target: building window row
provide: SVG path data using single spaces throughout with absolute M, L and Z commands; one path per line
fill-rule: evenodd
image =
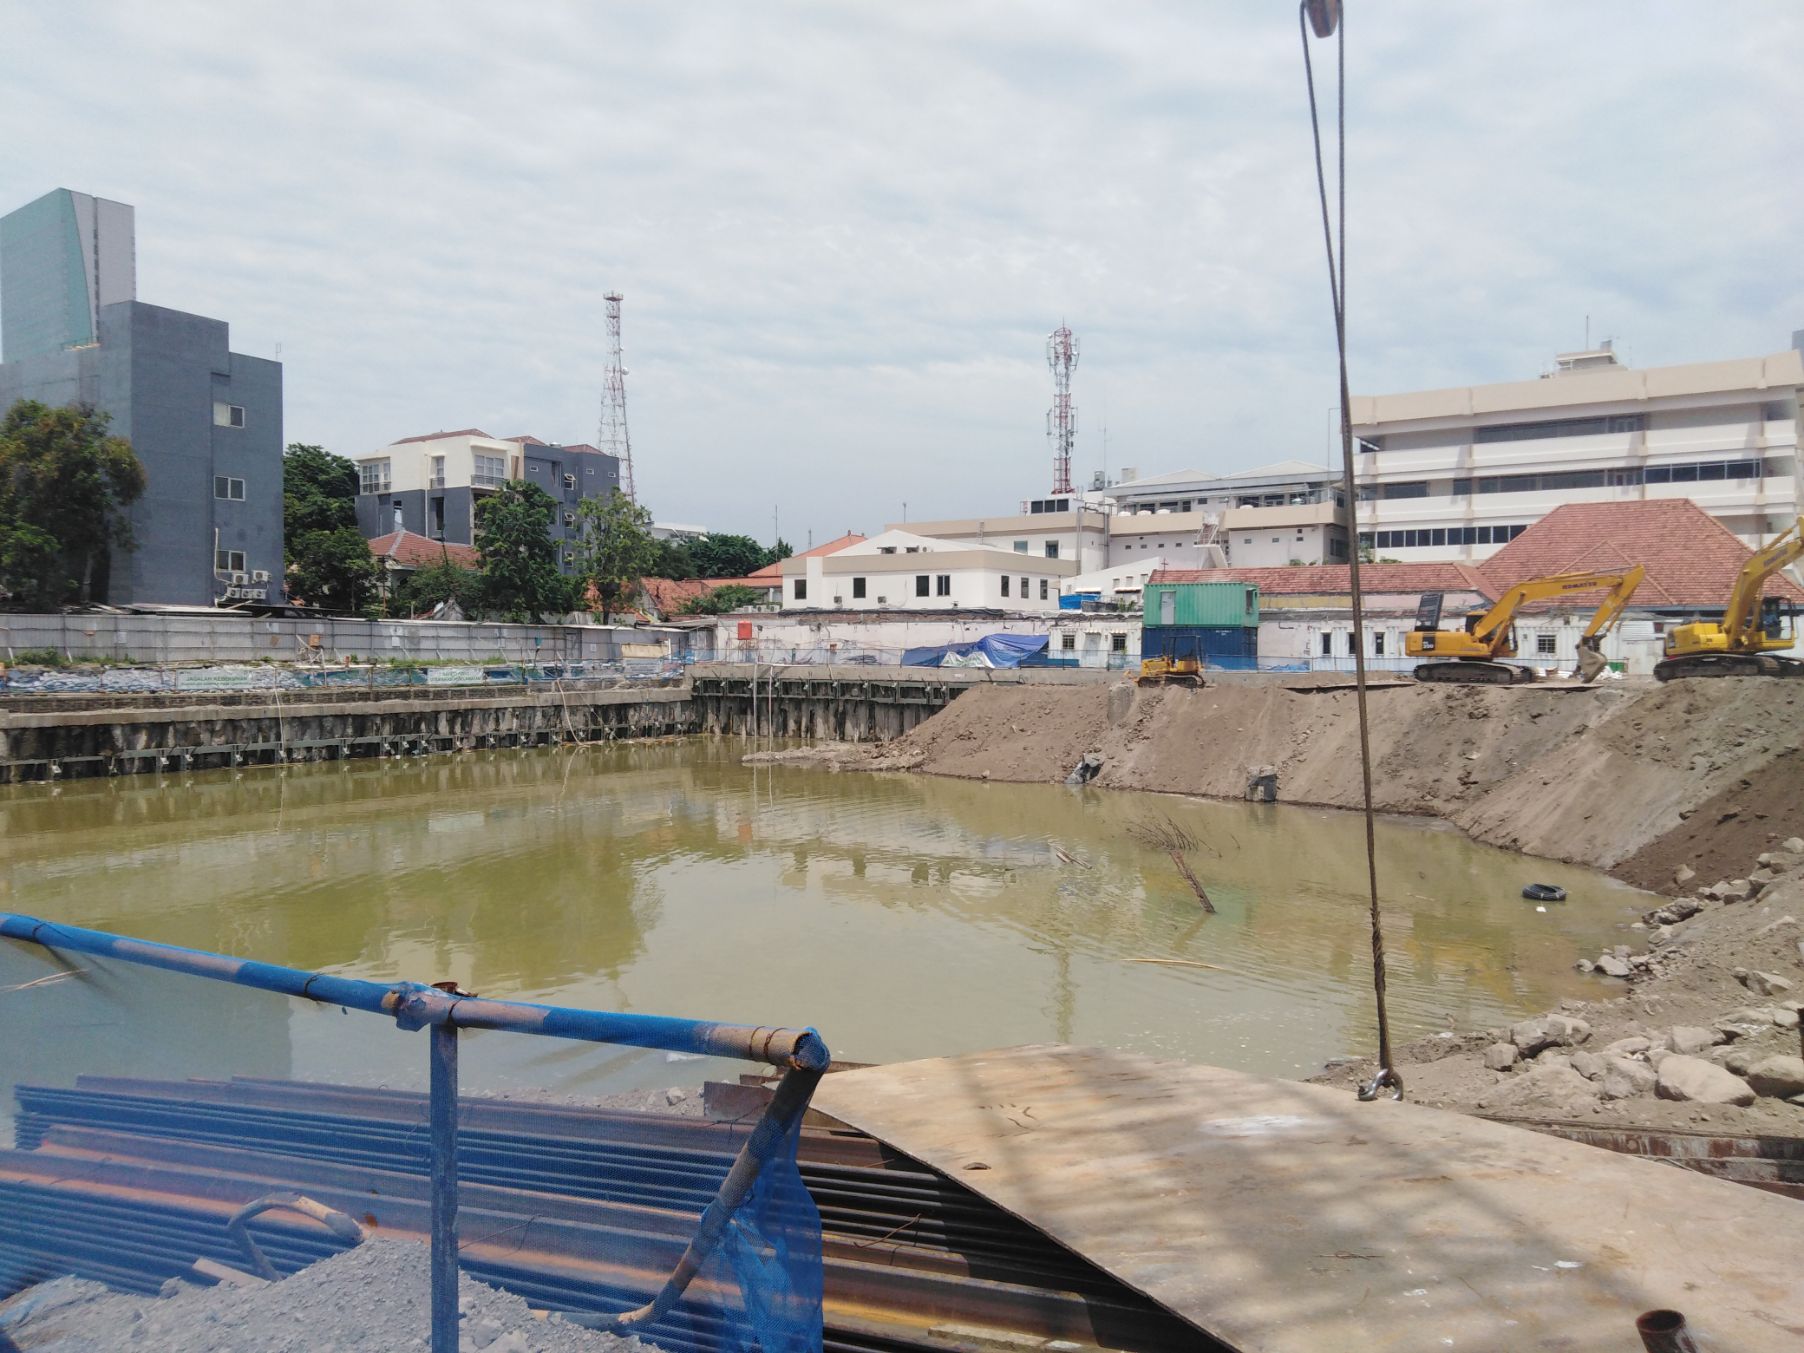
M 216 551 L 215 572 L 234 573 L 244 573 L 246 569 L 246 556 L 244 551 L 220 549 Z
M 473 462 L 472 485 L 478 487 L 502 487 L 506 482 L 506 465 L 504 456 L 473 453 Z
M 1645 484 L 1683 483 L 1734 480 L 1755 480 L 1764 477 L 1768 468 L 1760 457 L 1688 462 L 1579 471 L 1455 478 L 1452 482 L 1453 496 L 1494 493 L 1539 492 L 1606 487 L 1633 487 Z
M 245 481 L 241 478 L 225 476 L 215 476 L 213 494 L 215 499 L 233 501 L 245 501 Z
M 215 426 L 241 428 L 246 427 L 245 407 L 215 401 L 213 408 L 213 421 Z
M 359 492 L 365 494 L 388 493 L 391 487 L 391 461 L 387 458 L 380 458 L 359 462 Z
M 1646 431 L 1646 415 L 1631 414 L 1538 421 L 1474 428 L 1472 440 L 1477 444 L 1609 434 L 1641 432 Z
M 1452 546 L 1504 544 L 1522 534 L 1528 527 L 1524 524 L 1437 528 L 1423 528 L 1360 533 L 1362 547 L 1383 549 L 1396 548 L 1423 548 Z
M 1030 515 L 1067 512 L 1070 508 L 1070 500 L 1065 498 L 1034 500 L 1029 502 L 1028 507 Z

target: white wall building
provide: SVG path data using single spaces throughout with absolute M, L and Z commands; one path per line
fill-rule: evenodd
M 1063 581 L 1063 593 L 1068 596 L 1088 596 L 1094 594 L 1098 601 L 1138 610 L 1141 606 L 1144 586 L 1153 572 L 1166 567 L 1191 567 L 1156 557 L 1145 557 L 1125 561 L 1111 568 L 1074 576 Z
M 885 529 L 942 541 L 996 547 L 1031 557 L 1061 561 L 1069 574 L 1102 567 L 1109 561 L 1110 517 L 1105 505 L 1086 505 L 1079 496 L 1071 495 L 1052 499 L 1034 500 L 1022 504 L 1023 512 L 992 517 L 892 523 Z
M 1173 567 L 1213 567 L 1225 561 L 1206 556 L 1207 546 L 1219 545 L 1232 567 L 1257 567 L 1346 562 L 1348 545 L 1348 525 L 1339 469 L 1288 459 L 1227 476 L 1189 470 L 1141 479 L 1124 470 L 1124 480 L 1099 491 L 1115 506 L 1111 530 L 1111 564 L 1145 553 L 1164 554 Z
M 1076 563 L 1065 558 L 1024 552 L 995 544 L 933 538 L 893 527 L 876 536 L 827 555 L 793 557 L 782 561 L 782 609 L 947 611 L 961 609 L 1045 612 L 1056 611 L 1062 581 L 1076 572 Z
M 1360 534 L 1379 557 L 1407 561 L 1482 560 L 1560 504 L 1689 498 L 1754 548 L 1794 522 L 1800 511 L 1798 396 L 1804 384 L 1804 356 L 1797 348 L 1756 358 L 1641 369 L 1626 368 L 1607 345 L 1599 350 L 1561 355 L 1552 374 L 1537 380 L 1390 395 L 1354 397 L 1353 418 L 1362 446 L 1359 458 Z

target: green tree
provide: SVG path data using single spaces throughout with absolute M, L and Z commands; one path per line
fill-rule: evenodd
M 128 508 L 141 495 L 146 480 L 143 467 L 126 439 L 107 435 L 109 416 L 86 405 L 50 407 L 36 401 L 20 400 L 0 420 L 0 591 L 16 605 L 39 609 L 104 597 L 114 550 L 132 547 Z
M 658 556 L 646 576 L 680 580 L 692 579 L 698 576 L 686 541 L 678 540 L 663 540 L 655 542 Z
M 291 598 L 337 613 L 359 613 L 371 603 L 378 589 L 380 572 L 356 523 L 355 502 L 360 482 L 355 464 L 314 444 L 290 443 L 283 458 L 284 533 L 287 589 Z
M 706 578 L 727 578 L 744 577 L 771 562 L 770 552 L 749 536 L 732 534 L 712 534 L 688 543 L 688 551 L 695 570 L 694 576 Z
M 548 528 L 559 505 L 542 487 L 516 480 L 479 502 L 476 509 L 476 543 L 482 557 L 482 608 L 508 620 L 538 623 L 548 614 L 561 614 L 574 608 L 576 593 L 571 581 L 558 571 L 558 545 Z
M 690 599 L 681 608 L 682 613 L 716 615 L 744 608 L 762 601 L 765 594 L 756 588 L 738 584 L 727 584 Z
M 785 540 L 779 536 L 773 546 L 765 552 L 765 557 L 760 567 L 779 562 L 796 554 L 793 547 Z
M 658 542 L 650 535 L 650 512 L 617 492 L 583 500 L 578 509 L 580 576 L 594 591 L 600 603 L 603 622 L 607 623 L 637 589 L 641 579 L 653 572 L 659 558 Z
M 415 570 L 397 585 L 389 598 L 388 613 L 398 616 L 418 615 L 448 601 L 455 601 L 466 616 L 473 616 L 480 611 L 482 603 L 482 576 L 477 570 L 468 569 L 447 561 Z

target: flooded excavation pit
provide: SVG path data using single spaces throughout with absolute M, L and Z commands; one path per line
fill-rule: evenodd
M 0 909 L 367 980 L 450 979 L 485 996 L 642 1013 L 674 1013 L 820 1028 L 841 1060 L 882 1063 L 1042 1041 L 1100 1046 L 1282 1077 L 1308 1075 L 1334 1056 L 1369 1052 L 1373 1041 L 1362 822 L 1356 814 L 1130 793 L 740 763 L 739 742 L 701 740 L 107 781 L 0 789 Z M 1510 855 L 1423 820 L 1379 822 L 1391 1017 L 1396 1038 L 1502 1024 L 1609 985 L 1573 971 L 1574 960 L 1618 942 L 1652 897 L 1587 870 Z M 151 1008 L 153 973 L 126 984 L 57 983 L 7 998 L 29 1041 L 16 1041 L 3 1080 L 62 1083 L 79 1070 L 143 1076 L 257 1075 L 413 1085 L 419 1067 L 403 1036 L 349 1039 L 335 1013 L 229 999 L 219 1011 Z M 504 1047 L 471 1038 L 471 1089 L 589 1096 L 688 1084 L 730 1069 L 620 1048 Z M 46 968 L 0 951 L 0 987 L 42 977 Z M 128 1048 L 103 1036 L 122 1008 L 146 1023 Z M 1564 904 L 1523 901 L 1528 881 L 1564 887 Z

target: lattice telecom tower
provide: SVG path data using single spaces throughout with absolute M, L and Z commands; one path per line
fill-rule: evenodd
M 1079 343 L 1069 328 L 1063 324 L 1047 338 L 1047 359 L 1054 376 L 1055 400 L 1047 416 L 1047 432 L 1053 447 L 1053 482 L 1051 493 L 1068 494 L 1072 492 L 1071 475 L 1072 456 L 1076 427 L 1076 412 L 1070 393 L 1071 373 L 1079 358 Z
M 626 409 L 621 321 L 622 293 L 607 293 L 605 297 L 607 326 L 610 343 L 610 354 L 601 406 L 597 443 L 599 449 L 617 458 L 620 466 L 620 491 L 631 501 L 636 501 L 631 448 Z

